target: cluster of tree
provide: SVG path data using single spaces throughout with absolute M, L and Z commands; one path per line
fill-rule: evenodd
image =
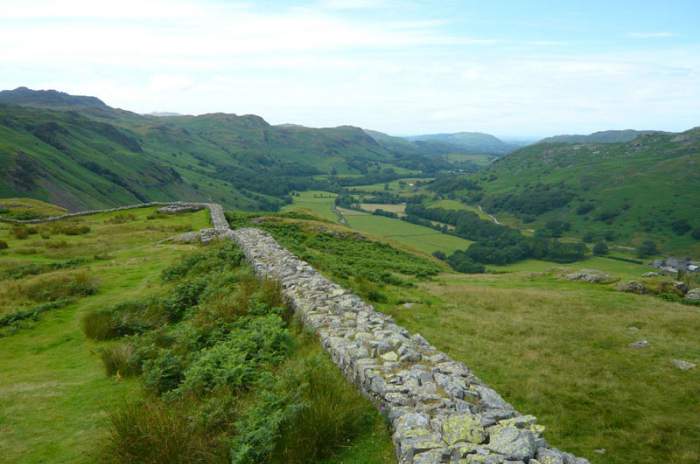
M 467 177 L 459 176 L 442 176 L 437 178 L 429 184 L 428 188 L 435 193 L 444 194 L 449 194 L 457 191 L 468 190 L 481 190 L 482 188 L 477 182 Z
M 544 213 L 567 205 L 576 196 L 568 187 L 563 184 L 538 184 L 528 187 L 520 192 L 488 196 L 484 198 L 484 207 L 490 210 L 501 211 L 506 211 L 520 215 L 539 215 Z
M 538 229 L 535 233 L 535 237 L 546 238 L 557 238 L 562 236 L 564 232 L 569 231 L 571 227 L 570 223 L 565 221 L 557 220 L 551 220 L 546 223 L 544 228 Z
M 365 196 L 363 193 L 363 202 L 367 203 L 390 204 L 398 204 L 404 202 L 404 198 L 397 194 L 386 191 L 381 191 L 377 192 L 371 192 Z
M 394 212 L 388 211 L 381 209 L 377 209 L 372 212 L 373 215 L 388 217 L 391 218 L 398 218 L 398 215 Z
M 451 210 L 440 208 L 427 208 L 421 205 L 408 205 L 406 209 L 407 219 L 414 218 L 419 218 L 427 222 L 434 221 L 454 226 L 454 230 L 448 232 L 475 242 L 465 251 L 456 258 L 456 262 L 462 262 L 465 256 L 476 263 L 487 264 L 507 264 L 530 258 L 534 258 L 563 263 L 576 261 L 585 258 L 586 246 L 582 243 L 563 243 L 553 238 L 541 237 L 525 237 L 517 230 L 506 226 L 483 220 L 474 212 L 459 210 Z
M 680 219 L 672 222 L 671 224 L 671 228 L 675 234 L 680 235 L 684 235 L 688 232 L 692 230 L 692 227 L 689 222 L 685 219 Z
M 653 256 L 659 254 L 658 248 L 655 242 L 651 240 L 645 240 L 636 249 L 638 257 L 643 258 Z

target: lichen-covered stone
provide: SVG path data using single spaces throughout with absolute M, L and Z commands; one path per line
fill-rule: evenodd
M 464 442 L 477 444 L 482 443 L 486 437 L 485 429 L 481 426 L 479 417 L 472 414 L 466 413 L 452 415 L 442 421 L 442 434 L 443 438 L 449 445 L 453 445 L 458 442 Z
M 497 426 L 490 430 L 489 443 L 485 446 L 489 449 L 505 456 L 510 459 L 521 460 L 532 458 L 535 454 L 536 450 L 536 441 L 535 436 L 531 431 L 519 429 L 513 426 L 509 426 L 501 427 Z

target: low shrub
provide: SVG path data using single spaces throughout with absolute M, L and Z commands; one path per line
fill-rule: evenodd
M 92 230 L 89 226 L 75 222 L 64 222 L 59 221 L 51 223 L 49 227 L 50 233 L 58 235 L 71 235 L 69 236 L 83 235 L 88 233 Z
M 143 382 L 146 389 L 158 395 L 162 394 L 175 389 L 179 386 L 184 377 L 184 364 L 181 358 L 173 353 L 169 350 L 163 350 L 155 359 L 146 360 L 143 364 Z
M 104 222 L 107 224 L 122 224 L 135 221 L 138 219 L 134 214 L 130 213 L 120 213 L 111 217 Z
M 180 402 L 176 403 L 166 402 L 156 399 L 148 399 L 125 404 L 110 415 L 111 431 L 102 460 L 107 463 L 187 464 L 192 463 L 202 463 L 223 464 L 228 462 L 228 451 L 217 430 L 208 429 L 197 419 L 201 416 L 193 410 L 196 404 Z
M 11 231 L 13 235 L 16 239 L 23 240 L 29 237 L 30 234 L 28 228 L 27 228 L 23 226 L 14 226 Z
M 96 340 L 105 340 L 142 333 L 154 328 L 163 322 L 157 306 L 152 302 L 125 302 L 106 309 L 96 310 L 88 313 L 82 318 L 83 331 L 87 337 Z
M 89 338 L 95 340 L 106 340 L 117 337 L 116 330 L 114 325 L 111 311 L 100 310 L 102 311 L 93 311 L 86 314 L 82 319 L 82 326 L 84 334 Z
M 139 375 L 141 371 L 140 363 L 135 355 L 135 348 L 130 344 L 120 344 L 106 348 L 102 348 L 99 352 L 106 374 L 111 377 L 112 376 L 127 377 Z
M 20 293 L 30 300 L 39 302 L 48 301 L 54 301 L 67 298 L 88 296 L 96 293 L 99 287 L 99 282 L 94 276 L 85 271 L 72 273 L 52 274 L 37 277 L 21 285 Z
M 21 263 L 7 268 L 0 272 L 0 278 L 5 278 L 18 279 L 33 275 L 37 275 L 63 269 L 73 268 L 84 264 L 87 260 L 80 258 L 50 263 Z
M 4 327 L 19 321 L 27 319 L 37 319 L 40 314 L 47 311 L 63 307 L 73 302 L 75 300 L 69 299 L 60 300 L 41 304 L 31 308 L 18 311 L 0 317 L 0 327 Z
M 282 361 L 291 351 L 291 337 L 284 322 L 278 315 L 270 314 L 265 316 L 244 317 L 234 324 L 226 340 L 202 351 L 198 358 L 184 371 L 184 380 L 180 390 L 202 394 L 224 386 L 234 391 L 248 388 L 259 376 L 260 368 L 272 366 Z
M 69 247 L 69 244 L 64 240 L 51 240 L 44 242 L 44 246 L 48 249 L 63 249 Z
M 298 403 L 282 426 L 272 458 L 273 462 L 295 464 L 314 462 L 332 456 L 336 450 L 371 427 L 374 411 L 369 402 L 359 395 L 352 384 L 343 377 L 325 354 L 320 353 L 308 359 L 299 367 L 287 370 L 281 382 L 286 391 L 296 391 Z
M 4 250 L 9 248 L 9 247 L 6 241 L 0 240 L 0 250 Z
M 163 301 L 163 306 L 168 315 L 170 322 L 176 322 L 182 319 L 186 310 L 198 304 L 201 295 L 206 288 L 207 284 L 207 278 L 203 277 L 198 279 L 181 283 L 177 285 Z
M 238 464 L 260 462 L 294 464 L 314 462 L 331 457 L 338 449 L 371 427 L 376 413 L 368 401 L 359 395 L 351 384 L 347 382 L 325 354 L 317 353 L 287 364 L 274 381 L 271 376 L 264 379 L 268 388 L 254 407 L 248 411 L 236 424 L 237 434 L 234 438 L 231 450 L 231 463 Z

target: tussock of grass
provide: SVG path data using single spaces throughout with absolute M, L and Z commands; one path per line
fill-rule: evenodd
M 12 281 L 4 283 L 0 290 L 0 312 L 5 312 L 13 310 L 18 310 L 25 306 L 37 303 L 43 303 L 82 297 L 92 295 L 98 291 L 99 285 L 98 279 L 86 271 L 58 271 L 33 277 L 20 281 Z
M 120 344 L 109 347 L 100 349 L 99 353 L 107 376 L 111 376 L 128 377 L 137 375 L 141 373 L 141 368 L 137 357 L 133 345 L 129 344 Z
M 102 463 L 130 463 L 157 464 L 228 463 L 226 446 L 213 431 L 201 426 L 192 415 L 192 407 L 183 402 L 169 403 L 159 399 L 150 398 L 125 404 L 110 415 L 111 431 L 108 444 L 102 454 Z
M 272 462 L 280 463 L 299 464 L 314 462 L 331 457 L 337 453 L 338 449 L 370 429 L 378 418 L 377 412 L 372 409 L 367 400 L 360 396 L 353 385 L 346 381 L 325 354 L 313 350 L 311 355 L 287 366 L 283 373 L 282 383 L 286 391 L 296 391 L 298 403 L 286 423 L 281 427 L 279 440 L 272 456 Z

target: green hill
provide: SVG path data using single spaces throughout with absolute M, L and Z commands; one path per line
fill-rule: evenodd
M 659 133 L 659 131 L 641 131 L 629 129 L 625 130 L 615 130 L 601 131 L 586 135 L 559 135 L 546 138 L 537 143 L 572 143 L 576 144 L 583 143 L 620 143 L 629 142 L 635 139 L 641 135 Z
M 523 148 L 497 161 L 480 174 L 453 184 L 454 189 L 448 195 L 474 205 L 479 204 L 492 213 L 533 229 L 541 227 L 548 221 L 556 219 L 570 223 L 572 236 L 599 238 L 605 237 L 636 245 L 644 239 L 656 239 L 669 251 L 700 251 L 697 238 L 700 233 L 700 156 L 700 127 L 679 134 L 659 133 L 644 134 L 630 142 L 603 144 L 538 144 Z
M 423 151 L 376 140 L 362 129 L 349 126 L 318 129 L 292 125 L 272 126 L 258 116 L 216 113 L 197 116 L 145 116 L 109 107 L 98 98 L 76 96 L 54 91 L 36 91 L 21 88 L 0 93 L 0 196 L 26 196 L 49 201 L 71 209 L 78 209 L 154 200 L 179 199 L 216 201 L 231 207 L 247 209 L 274 209 L 290 201 L 288 193 L 311 188 L 332 188 L 333 184 L 354 181 L 368 183 L 390 180 L 406 174 L 415 175 L 429 174 L 446 161 L 431 158 Z
M 456 151 L 464 153 L 477 154 L 506 154 L 515 150 L 517 146 L 506 143 L 492 135 L 478 132 L 460 132 L 456 133 L 430 134 L 406 137 L 407 140 L 413 141 L 419 144 L 437 144 L 449 147 L 450 151 Z

